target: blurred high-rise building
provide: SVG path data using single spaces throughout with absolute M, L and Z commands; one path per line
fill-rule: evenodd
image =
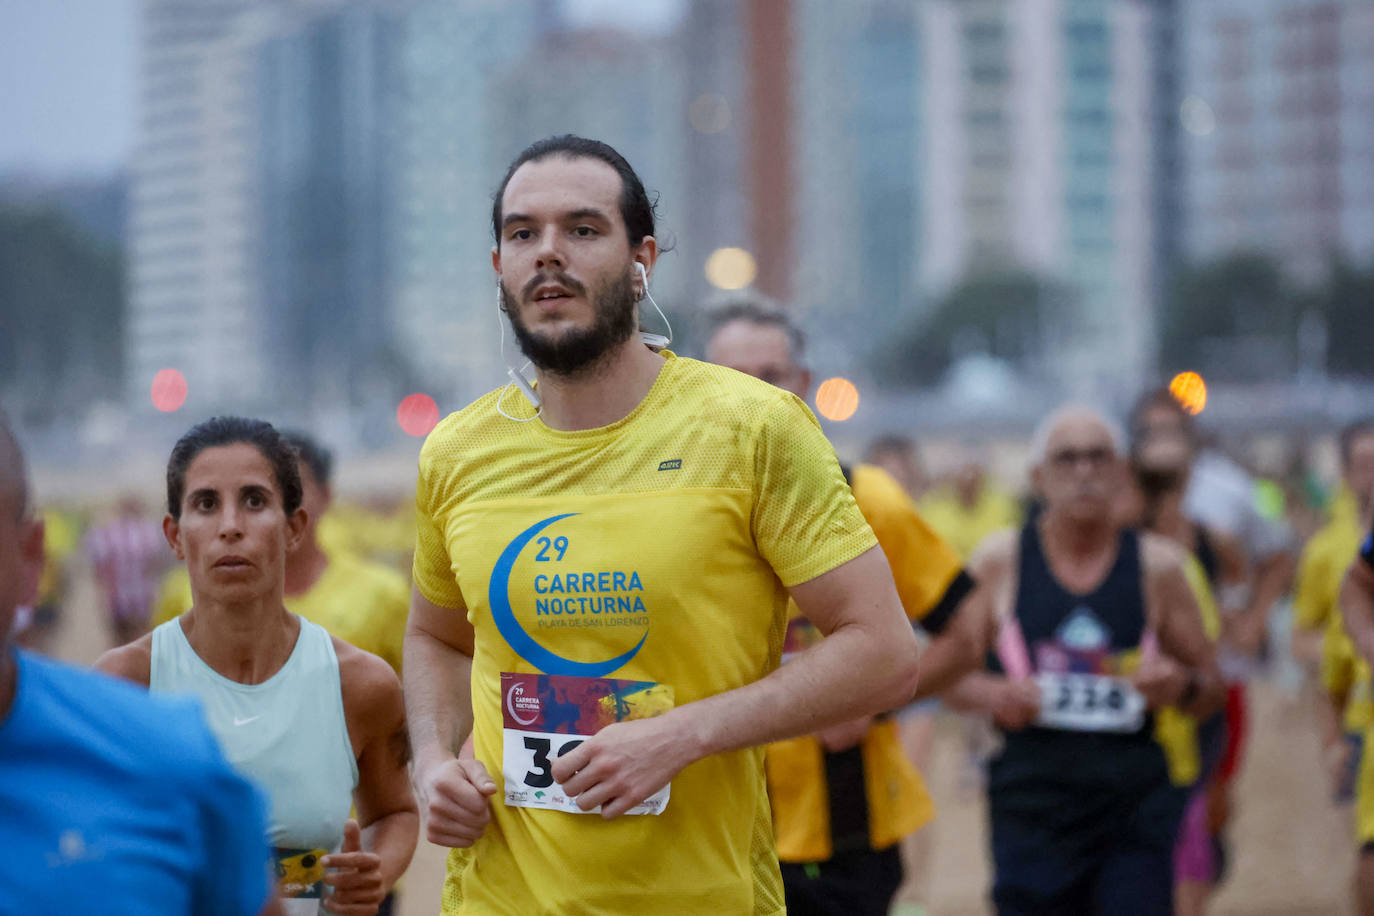
M 143 0 L 139 121 L 129 203 L 130 271 L 126 382 L 131 403 L 145 403 L 149 384 L 161 368 L 180 368 L 197 403 L 212 406 L 261 396 L 266 389 L 265 354 L 259 346 L 261 316 L 255 246 L 257 215 L 255 48 L 271 28 L 272 12 L 253 0 Z
M 800 90 L 796 96 L 802 148 L 798 245 L 799 301 L 854 349 L 865 345 L 855 334 L 910 327 L 956 284 L 976 275 L 1028 273 L 1065 288 L 1072 300 L 1065 339 L 1054 342 L 1050 375 L 1082 384 L 1110 378 L 1134 385 L 1150 356 L 1156 209 L 1154 161 L 1159 155 L 1150 132 L 1159 75 L 1154 68 L 1156 11 L 1146 0 L 866 0 L 842 5 L 799 0 Z
M 1374 5 L 1367 0 L 1210 0 L 1185 4 L 1184 96 L 1180 104 L 1187 182 L 1188 255 L 1201 260 L 1239 250 L 1257 250 L 1276 257 L 1291 277 L 1303 283 L 1319 279 L 1336 256 L 1366 261 L 1374 257 L 1374 53 Z
M 258 336 L 270 359 L 275 385 L 301 404 L 396 403 L 408 365 L 393 343 L 389 281 L 394 172 L 392 153 L 403 15 L 396 3 L 354 3 L 331 8 L 299 7 L 258 50 L 256 75 L 260 212 L 256 257 L 265 332 Z
M 536 39 L 552 13 L 550 2 L 510 3 L 503 0 L 421 0 L 404 20 L 400 56 L 400 91 L 394 140 L 395 220 L 390 247 L 393 270 L 390 282 L 397 344 L 445 409 L 452 409 L 504 380 L 498 349 L 495 286 L 489 258 L 491 193 L 507 161 L 492 135 L 499 118 L 488 87 L 493 75 L 521 56 Z

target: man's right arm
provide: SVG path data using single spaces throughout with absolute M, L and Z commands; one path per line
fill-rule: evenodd
M 429 842 L 448 847 L 468 847 L 480 836 L 490 818 L 489 799 L 497 787 L 483 765 L 475 759 L 458 760 L 459 750 L 471 731 L 473 722 L 470 681 L 475 635 L 463 608 L 444 607 L 428 600 L 417 588 L 412 595 L 404 642 L 404 692 L 417 780 Z

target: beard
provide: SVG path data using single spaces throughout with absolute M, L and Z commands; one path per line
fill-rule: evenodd
M 632 275 L 628 267 L 622 276 L 597 292 L 592 301 L 595 316 L 591 326 L 547 334 L 533 330 L 523 322 L 519 307 L 505 309 L 520 349 L 535 367 L 542 371 L 570 377 L 591 370 L 615 348 L 630 338 L 638 327 L 637 302 L 634 294 Z M 544 283 L 557 283 L 573 294 L 584 295 L 586 291 L 584 286 L 561 272 L 536 274 L 525 286 L 525 298 Z M 504 305 L 516 301 L 502 280 L 501 293 Z

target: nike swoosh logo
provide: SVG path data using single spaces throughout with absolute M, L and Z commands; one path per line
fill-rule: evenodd
M 262 717 L 259 715 L 242 719 L 237 716 L 234 716 L 233 723 L 236 727 L 246 725 Z

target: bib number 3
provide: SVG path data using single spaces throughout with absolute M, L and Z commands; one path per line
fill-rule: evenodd
M 542 808 L 580 814 L 601 812 L 599 807 L 584 812 L 572 797 L 567 796 L 553 778 L 552 769 L 555 760 L 573 750 L 587 739 L 582 736 L 507 730 L 503 743 L 503 775 L 506 805 L 517 807 Z M 627 814 L 660 814 L 668 804 L 671 786 L 666 786 L 630 810 Z
M 1041 673 L 1035 677 L 1041 691 L 1041 712 L 1037 723 L 1042 727 L 1075 731 L 1125 733 L 1137 732 L 1144 725 L 1145 703 L 1144 697 L 1124 679 L 1099 675 Z

